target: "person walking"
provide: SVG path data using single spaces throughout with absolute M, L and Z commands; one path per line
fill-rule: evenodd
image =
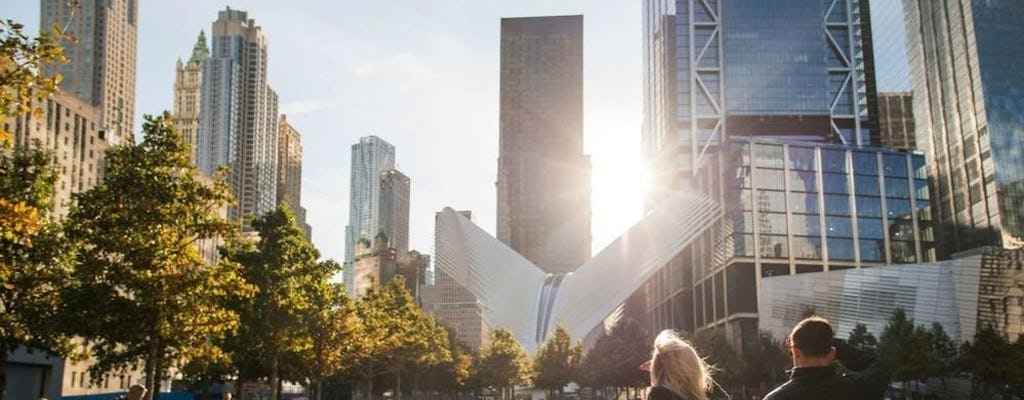
M 707 400 L 714 383 L 711 373 L 711 368 L 698 354 L 692 345 L 678 336 L 672 330 L 664 330 L 656 337 L 651 359 L 640 367 L 650 372 L 651 387 L 646 400 Z
M 788 400 L 793 399 L 812 400 L 816 399 L 837 400 L 856 399 L 861 400 L 882 399 L 889 383 L 890 373 L 886 367 L 872 355 L 857 349 L 834 337 L 835 333 L 829 322 L 824 318 L 813 316 L 800 321 L 786 338 L 786 344 L 791 354 L 794 366 L 789 380 L 768 394 L 763 400 Z M 840 375 L 832 364 L 835 359 L 841 362 L 845 368 L 852 372 Z

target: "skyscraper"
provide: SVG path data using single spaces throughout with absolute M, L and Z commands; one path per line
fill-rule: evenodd
M 934 211 L 940 242 L 939 248 L 948 254 L 982 245 L 1021 246 L 1024 235 L 1024 94 L 1024 77 L 1020 70 L 1020 60 L 1024 50 L 1024 11 L 1019 2 L 1002 0 L 982 1 L 953 0 L 940 2 L 905 0 L 907 46 L 913 94 L 917 147 L 927 155 L 933 191 Z
M 721 325 L 740 344 L 756 339 L 759 280 L 764 277 L 935 260 L 936 254 L 923 155 L 869 146 L 879 144 L 871 11 L 867 0 L 835 0 L 812 2 L 798 0 L 764 1 L 645 0 L 643 10 L 645 109 L 643 149 L 656 185 L 646 202 L 652 208 L 668 193 L 677 190 L 707 192 L 725 209 L 725 216 L 662 268 L 629 303 L 644 305 L 638 317 L 653 331 L 668 328 L 692 330 Z
M 732 137 L 766 137 L 859 145 L 870 145 L 875 123 L 874 73 L 868 1 L 840 0 L 813 3 L 799 0 L 764 1 L 744 0 L 707 2 L 698 0 L 646 0 L 643 5 L 644 75 L 644 97 L 645 113 L 643 139 L 645 154 L 661 188 L 677 188 L 689 181 L 706 162 L 704 155 Z
M 61 43 L 70 62 L 48 67 L 48 73 L 59 72 L 64 76 L 60 84 L 61 90 L 72 95 L 88 104 L 95 106 L 100 110 L 99 128 L 107 132 L 112 144 L 118 144 L 122 139 L 131 142 L 133 138 L 135 102 L 138 6 L 138 0 L 116 0 L 69 2 L 65 0 L 41 0 L 41 25 L 45 30 L 53 26 L 67 27 L 67 33 L 76 37 L 75 41 Z M 72 14 L 73 2 L 79 8 Z
M 501 22 L 500 119 L 500 136 L 497 185 L 497 237 L 536 265 L 551 273 L 566 273 L 583 264 L 590 256 L 591 239 L 590 226 L 590 159 L 583 154 L 583 95 L 582 55 L 583 17 L 577 15 L 522 18 L 503 18 Z
M 379 233 L 380 175 L 382 171 L 394 168 L 395 156 L 395 147 L 377 136 L 368 136 L 360 139 L 359 143 L 351 145 L 352 157 L 350 185 L 350 208 L 349 223 L 346 227 L 345 233 L 346 237 L 345 266 L 350 267 L 356 255 L 356 244 L 361 239 L 372 240 Z M 343 278 L 351 294 L 354 288 L 354 276 L 351 268 L 344 268 Z
M 453 330 L 458 341 L 474 350 L 478 350 L 485 342 L 489 328 L 483 316 L 483 305 L 475 295 L 455 280 L 448 271 L 458 271 L 465 267 L 452 265 L 458 262 L 458 258 L 450 254 L 457 251 L 451 247 L 457 245 L 458 241 L 451 238 L 444 237 L 447 233 L 441 229 L 442 211 L 435 214 L 435 237 L 433 279 L 430 279 L 421 291 L 421 306 L 439 321 Z M 456 211 L 460 216 L 472 222 L 473 216 L 471 211 Z
M 260 28 L 253 19 L 248 19 L 246 12 L 228 8 L 220 12 L 212 28 L 212 54 L 203 67 L 203 76 L 199 138 L 198 165 L 203 174 L 212 175 L 220 165 L 227 165 L 230 169 L 230 182 L 238 204 L 229 211 L 229 218 L 243 220 L 266 213 L 274 208 L 276 203 L 277 145 L 277 95 L 267 84 L 268 43 Z
M 205 33 L 201 31 L 188 62 L 184 63 L 179 59 L 176 64 L 176 76 L 174 86 L 174 94 L 172 122 L 180 134 L 191 147 L 191 162 L 196 163 L 198 159 L 199 143 L 198 135 L 200 118 L 202 73 L 203 64 L 209 57 L 209 50 L 206 40 Z
M 388 168 L 380 173 L 380 183 L 379 230 L 388 237 L 391 247 L 395 249 L 399 257 L 405 256 L 409 249 L 409 220 L 410 198 L 410 179 L 398 170 Z
M 888 93 L 879 93 L 878 98 L 879 107 L 877 145 L 885 147 L 907 150 L 912 150 L 916 148 L 915 141 L 915 122 L 913 112 L 913 95 L 908 92 L 892 92 Z
M 277 153 L 278 164 L 277 177 L 277 202 L 287 202 L 294 212 L 299 226 L 306 232 L 307 239 L 311 239 L 311 229 L 306 220 L 306 210 L 301 204 L 301 186 L 303 153 L 300 133 L 288 122 L 286 115 L 282 114 L 279 119 Z

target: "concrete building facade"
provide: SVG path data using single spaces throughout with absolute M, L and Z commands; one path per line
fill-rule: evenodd
M 591 256 L 590 161 L 583 153 L 583 17 L 578 15 L 523 18 L 503 18 L 501 23 L 500 130 L 497 188 L 497 237 L 532 262 L 551 273 L 566 273 L 583 264 Z
M 5 124 L 5 129 L 14 134 L 14 145 L 20 147 L 37 146 L 45 150 L 51 151 L 56 159 L 59 175 L 55 185 L 54 208 L 53 214 L 56 219 L 61 220 L 68 214 L 73 194 L 90 189 L 102 181 L 105 167 L 105 152 L 112 145 L 110 134 L 101 128 L 99 109 L 64 93 L 58 93 L 39 105 L 44 111 L 40 119 L 27 115 L 9 120 Z
M 199 128 L 200 120 L 202 75 L 203 63 L 209 59 L 209 50 L 206 40 L 205 33 L 201 30 L 189 60 L 185 64 L 179 59 L 176 64 L 174 90 L 174 96 L 172 112 L 172 123 L 191 148 L 191 158 L 193 163 L 197 163 L 199 148 Z
M 301 204 L 301 184 L 303 155 L 301 135 L 288 121 L 286 115 L 282 114 L 279 119 L 277 153 L 278 164 L 276 190 L 277 203 L 287 202 L 295 214 L 298 225 L 305 231 L 307 239 L 311 239 L 312 229 L 306 219 L 306 210 Z

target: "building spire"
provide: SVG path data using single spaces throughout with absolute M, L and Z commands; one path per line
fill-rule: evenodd
M 207 44 L 205 34 L 203 30 L 201 30 L 189 61 L 190 64 L 194 63 L 198 63 L 210 57 L 210 53 Z

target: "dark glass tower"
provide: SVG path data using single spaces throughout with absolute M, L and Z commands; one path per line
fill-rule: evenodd
M 589 259 L 591 243 L 590 228 L 590 160 L 583 153 L 583 46 L 583 17 L 577 16 L 502 18 L 501 27 L 500 115 L 500 136 L 497 187 L 497 238 L 539 267 L 550 273 L 569 273 Z

